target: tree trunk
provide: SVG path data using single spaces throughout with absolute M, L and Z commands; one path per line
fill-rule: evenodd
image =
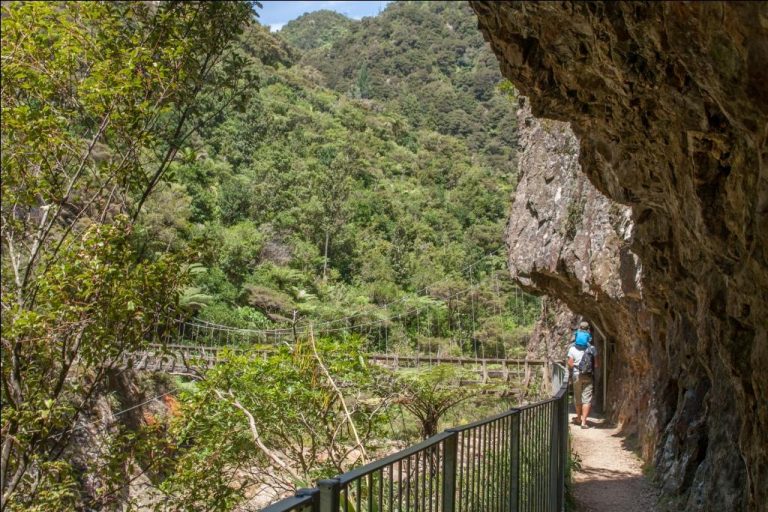
M 427 416 L 423 419 L 422 424 L 422 433 L 424 440 L 437 434 L 439 422 L 439 415 L 435 414 L 427 414 Z
M 327 279 L 328 254 L 329 238 L 329 231 L 326 230 L 325 234 L 324 255 L 323 278 L 324 283 Z

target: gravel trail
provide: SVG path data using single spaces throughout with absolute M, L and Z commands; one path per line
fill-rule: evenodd
M 589 423 L 592 427 L 585 430 L 574 424 L 575 414 L 571 413 L 569 417 L 573 448 L 581 460 L 581 468 L 574 472 L 574 496 L 578 505 L 579 512 L 656 512 L 657 491 L 642 474 L 642 462 L 626 445 L 624 437 L 619 434 L 619 429 L 608 425 L 601 419 L 590 418 Z

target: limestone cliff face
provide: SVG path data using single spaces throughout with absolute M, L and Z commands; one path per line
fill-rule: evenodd
M 530 100 L 535 116 L 569 121 L 581 145 L 579 164 L 594 189 L 596 209 L 590 213 L 586 196 L 581 229 L 570 230 L 568 206 L 550 207 L 548 217 L 534 207 L 529 216 L 550 224 L 549 237 L 537 236 L 529 223 L 516 227 L 514 215 L 509 228 L 510 240 L 527 240 L 535 249 L 533 266 L 512 254 L 511 263 L 522 284 L 564 300 L 572 310 L 595 319 L 615 344 L 618 364 L 626 371 L 612 372 L 616 395 L 629 394 L 616 408 L 633 417 L 647 445 L 654 448 L 657 473 L 665 491 L 687 510 L 759 510 L 768 502 L 768 152 L 768 3 L 502 3 L 470 1 L 479 18 L 481 29 L 499 58 L 503 72 Z M 560 199 L 572 205 L 584 178 L 570 178 L 567 164 Z M 622 209 L 598 203 L 608 199 L 629 206 L 630 217 L 624 225 Z M 546 193 L 554 203 L 559 185 L 553 177 Z M 584 242 L 577 239 L 589 226 L 599 226 Z
M 596 189 L 581 170 L 579 162 L 579 143 L 568 123 L 534 118 L 526 99 L 518 111 L 520 176 L 507 229 L 509 267 L 513 277 L 528 290 L 557 298 L 545 300 L 543 314 L 533 334 L 532 356 L 561 360 L 569 337 L 578 320 L 571 310 L 590 320 L 597 338 L 605 335 L 609 354 L 603 360 L 608 362 L 611 376 L 607 399 L 613 418 L 621 423 L 626 433 L 638 433 L 648 457 L 652 454 L 656 426 L 646 418 L 638 422 L 639 409 L 645 411 L 652 396 L 650 378 L 650 315 L 642 304 L 642 270 L 639 260 L 630 247 L 633 231 L 630 208 L 613 202 Z

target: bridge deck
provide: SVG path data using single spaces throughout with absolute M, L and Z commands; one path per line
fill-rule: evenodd
M 505 382 L 529 376 L 534 367 L 545 368 L 546 362 L 542 360 L 511 358 L 481 358 L 448 356 L 429 354 L 403 355 L 393 354 L 371 353 L 366 356 L 369 363 L 393 369 L 414 368 L 444 364 L 460 366 L 478 375 L 483 383 L 500 380 Z M 144 371 L 164 372 L 168 373 L 205 370 L 220 362 L 225 348 L 238 351 L 238 347 L 218 347 L 169 344 L 167 345 L 151 345 L 145 350 L 125 354 L 123 361 L 125 366 Z M 254 352 L 262 357 L 268 357 L 270 350 Z

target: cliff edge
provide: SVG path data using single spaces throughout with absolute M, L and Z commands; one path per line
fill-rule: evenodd
M 512 272 L 524 286 L 564 301 L 575 312 L 592 318 L 615 348 L 614 369 L 608 382 L 615 415 L 636 428 L 668 499 L 684 510 L 759 510 L 768 500 L 768 195 L 768 3 L 504 3 L 472 1 L 481 29 L 500 61 L 502 72 L 529 98 L 534 116 L 569 122 L 576 138 L 554 137 L 547 144 L 562 144 L 558 177 L 542 168 L 540 198 L 522 206 L 516 202 L 508 231 Z M 513 249 L 526 243 L 532 264 Z

